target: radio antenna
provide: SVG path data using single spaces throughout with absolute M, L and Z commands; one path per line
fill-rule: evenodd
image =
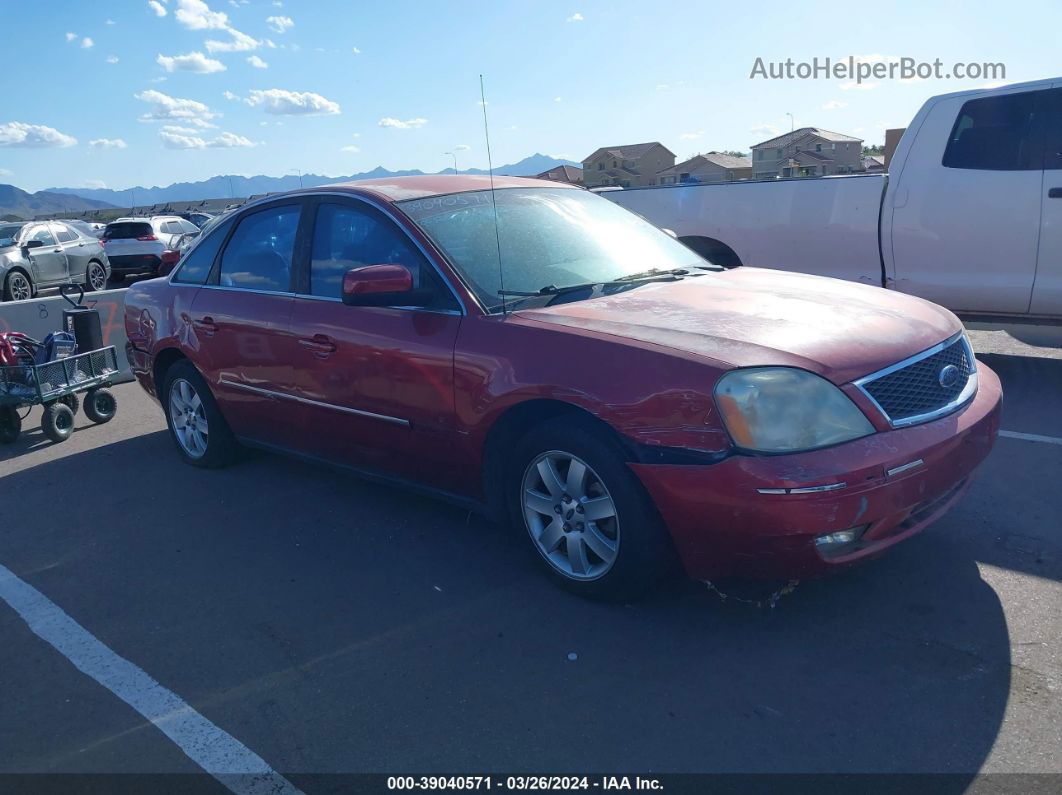
M 483 74 L 480 74 L 481 103 L 484 123 L 484 131 L 488 161 L 488 170 L 494 218 L 499 274 L 499 294 L 502 300 L 501 306 L 503 317 L 507 312 L 505 295 L 504 276 L 502 261 L 499 226 L 494 184 L 487 112 L 487 104 L 485 97 Z

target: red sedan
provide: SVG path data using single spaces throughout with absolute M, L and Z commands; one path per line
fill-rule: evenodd
M 189 464 L 214 468 L 234 461 L 241 444 L 285 452 L 455 500 L 519 528 L 556 580 L 583 594 L 626 598 L 658 580 L 678 558 L 691 577 L 803 577 L 834 570 L 879 553 L 938 518 L 953 505 L 996 439 L 1001 400 L 998 378 L 975 357 L 955 315 L 921 299 L 843 281 L 752 268 L 720 269 L 632 213 L 579 188 L 525 179 L 468 176 L 434 176 L 371 180 L 274 196 L 244 206 L 196 241 L 170 276 L 133 285 L 125 302 L 130 361 L 140 382 L 163 406 L 176 449 Z

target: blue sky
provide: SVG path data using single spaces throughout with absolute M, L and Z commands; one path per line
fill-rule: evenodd
M 791 126 L 818 126 L 880 142 L 886 127 L 904 126 L 929 95 L 985 85 L 991 80 L 871 80 L 856 88 L 841 80 L 749 80 L 756 57 L 769 61 L 859 57 L 871 62 L 903 57 L 942 62 L 1002 62 L 1009 82 L 1059 76 L 1058 32 L 1062 27 L 1062 6 L 1057 1 L 858 4 L 770 2 L 730 3 L 607 0 L 552 2 L 362 2 L 334 0 L 126 0 L 98 3 L 31 0 L 4 0 L 6 63 L 20 65 L 8 74 L 0 116 L 0 180 L 30 190 L 59 186 L 122 188 L 202 179 L 216 174 L 355 173 L 378 166 L 438 170 L 453 164 L 447 151 L 457 151 L 459 167 L 486 167 L 477 75 L 485 74 L 495 164 L 512 162 L 536 151 L 580 161 L 598 146 L 660 140 L 682 158 L 698 151 L 741 149 Z

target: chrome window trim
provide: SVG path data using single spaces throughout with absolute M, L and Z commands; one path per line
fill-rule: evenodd
M 190 285 L 186 283 L 176 283 L 180 286 L 191 286 L 205 289 L 229 291 L 244 294 L 273 295 L 287 297 L 294 297 L 296 293 L 288 291 L 276 291 L 248 288 L 243 288 L 225 285 L 210 285 L 206 284 L 200 285 Z
M 761 488 L 757 489 L 758 493 L 766 495 L 794 495 L 820 493 L 833 491 L 845 488 L 848 484 L 845 482 L 838 482 L 836 483 L 814 486 L 790 488 Z
M 404 419 L 319 401 L 285 393 L 266 389 L 230 380 L 223 377 L 218 382 L 226 386 L 273 398 L 291 401 L 320 408 L 331 409 L 342 413 L 374 419 L 403 426 L 410 427 L 410 422 Z
M 423 312 L 451 316 L 463 316 L 462 311 L 451 309 L 433 309 L 415 306 L 388 306 L 384 307 L 372 307 L 376 308 Z M 342 303 L 342 299 L 325 296 L 321 296 L 299 293 L 295 293 L 294 296 L 301 300 L 305 299 L 325 302 Z
M 964 329 L 942 342 L 892 365 L 860 378 L 852 382 L 889 423 L 891 428 L 897 429 L 934 420 L 951 413 L 960 408 L 973 398 L 978 389 L 977 362 Z M 933 355 L 952 345 L 961 340 L 970 363 L 971 371 L 964 389 L 954 400 L 933 411 L 897 420 L 893 420 L 890 416 L 866 388 L 867 384 Z

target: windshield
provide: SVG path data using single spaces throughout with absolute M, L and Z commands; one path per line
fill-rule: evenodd
M 594 282 L 606 282 L 655 269 L 664 270 L 707 265 L 694 252 L 638 216 L 605 199 L 582 190 L 557 188 L 507 188 L 495 190 L 497 225 L 490 191 L 467 192 L 399 202 L 399 206 L 444 252 L 484 305 L 493 310 L 501 307 L 498 291 L 503 290 L 534 292 L 550 285 L 557 288 Z M 504 275 L 499 274 L 498 243 Z
M 6 224 L 0 226 L 0 244 L 5 245 L 12 245 L 17 238 L 24 224 Z

